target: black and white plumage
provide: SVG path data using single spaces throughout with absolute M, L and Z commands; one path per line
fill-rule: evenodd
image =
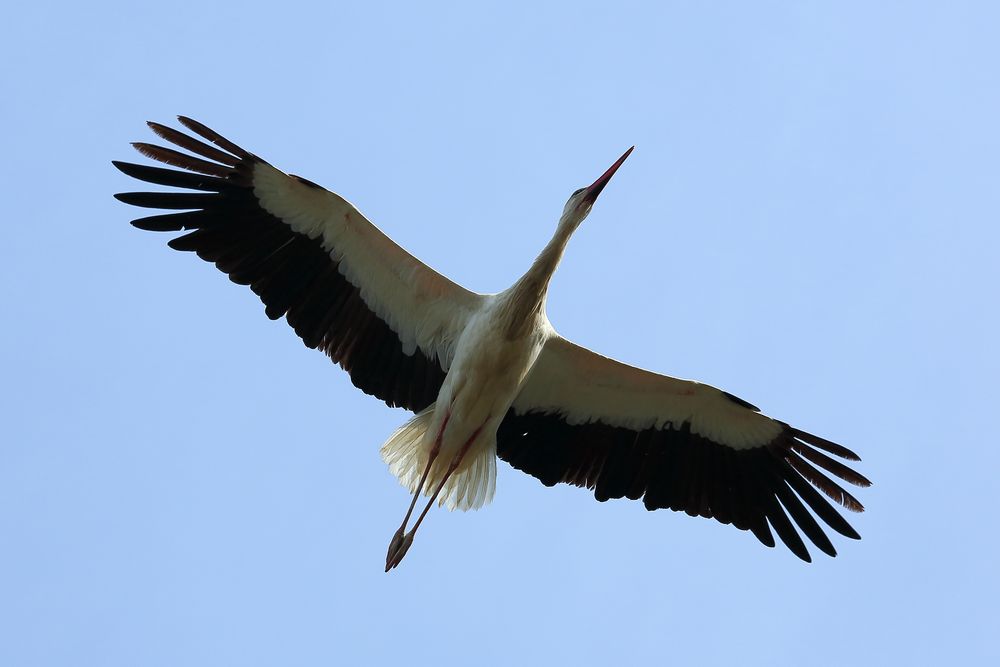
M 592 185 L 571 195 L 553 238 L 525 275 L 510 289 L 495 295 L 476 294 L 448 280 L 403 250 L 339 196 L 301 178 L 285 174 L 201 124 L 182 116 L 179 121 L 198 138 L 156 123 L 148 124 L 160 137 L 184 151 L 143 143 L 133 144 L 142 154 L 177 169 L 114 162 L 121 171 L 141 181 L 180 188 L 183 192 L 135 192 L 116 195 L 119 200 L 140 207 L 173 211 L 132 221 L 141 230 L 186 233 L 168 242 L 173 249 L 192 251 L 259 295 L 271 320 L 284 317 L 307 346 L 321 350 L 348 372 L 354 384 L 365 392 L 417 414 L 383 445 L 383 458 L 414 495 L 407 517 L 391 542 L 385 569 L 399 564 L 427 510 L 420 515 L 412 532 L 404 530 L 421 492 L 459 509 L 479 508 L 493 497 L 496 457 L 550 485 L 563 482 L 593 489 L 598 500 L 625 497 L 642 501 L 647 509 L 668 508 L 714 519 L 752 532 L 764 545 L 775 545 L 771 529 L 800 559 L 811 560 L 800 533 L 831 557 L 837 553 L 817 518 L 844 537 L 860 537 L 827 499 L 859 513 L 864 507 L 826 473 L 858 486 L 869 486 L 868 480 L 836 459 L 859 460 L 850 450 L 761 414 L 753 405 L 708 385 L 663 376 L 609 359 L 563 339 L 549 324 L 544 307 L 548 282 L 571 236 L 631 149 Z

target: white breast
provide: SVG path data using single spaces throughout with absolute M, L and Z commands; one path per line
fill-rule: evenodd
M 492 421 L 493 430 L 509 409 L 544 342 L 544 337 L 536 332 L 527 337 L 510 340 L 505 338 L 493 315 L 492 309 L 488 308 L 473 317 L 458 343 L 454 359 L 438 399 L 439 410 L 445 404 L 451 405 L 451 420 L 466 427 L 453 430 L 469 432 Z M 449 423 L 449 432 L 454 427 Z

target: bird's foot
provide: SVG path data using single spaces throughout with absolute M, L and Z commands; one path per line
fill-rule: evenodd
M 386 560 L 385 573 L 396 567 L 401 561 L 406 554 L 413 540 L 413 532 L 403 534 L 403 527 L 401 527 L 394 535 L 390 542 Z
M 404 534 L 405 524 L 400 526 L 398 530 L 394 534 L 390 541 L 387 553 L 386 562 L 389 563 L 393 555 L 399 548 L 402 543 Z

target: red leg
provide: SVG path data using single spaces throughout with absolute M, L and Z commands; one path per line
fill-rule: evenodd
M 418 498 L 421 494 L 432 466 L 439 453 L 444 431 L 450 418 L 450 412 L 447 412 L 436 436 L 434 444 L 431 450 L 420 481 L 414 493 L 406 514 L 399 528 L 391 539 L 386 558 L 386 571 L 390 570 L 390 563 L 403 544 L 405 529 L 414 509 Z
M 434 503 L 447 481 L 457 468 L 482 429 L 480 425 L 453 458 L 449 467 L 435 491 L 418 518 L 412 529 L 404 535 L 400 535 L 400 544 L 396 544 L 395 536 L 390 548 L 390 553 L 386 565 L 386 572 L 396 567 L 405 555 L 411 544 L 416 531 L 419 527 L 430 508 Z M 392 549 L 394 545 L 396 549 L 394 553 Z

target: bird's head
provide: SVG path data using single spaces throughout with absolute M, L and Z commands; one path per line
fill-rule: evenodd
M 571 195 L 564 208 L 561 223 L 571 225 L 574 229 L 586 218 L 598 196 L 634 148 L 634 146 L 628 149 L 608 170 L 589 186 L 578 189 Z

